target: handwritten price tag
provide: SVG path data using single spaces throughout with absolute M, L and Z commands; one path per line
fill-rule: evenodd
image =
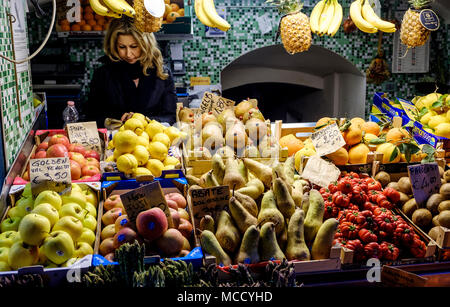
M 411 183 L 413 194 L 417 204 L 421 204 L 425 203 L 432 194 L 438 193 L 441 185 L 440 175 L 438 165 L 437 163 L 429 163 L 425 164 L 421 164 L 413 165 L 408 166 L 408 171 Z
M 330 154 L 336 151 L 346 144 L 346 143 L 336 123 L 334 123 L 323 128 L 316 132 L 312 133 L 311 138 L 313 144 L 315 148 L 318 155 L 322 156 Z
M 71 174 L 69 158 L 67 157 L 60 158 L 53 158 L 31 159 L 30 162 L 30 179 L 32 192 L 33 196 L 37 196 L 41 192 L 45 190 L 51 190 L 64 193 L 66 192 L 70 192 L 71 188 Z
M 83 145 L 85 148 L 92 149 L 100 153 L 102 149 L 101 146 L 101 142 L 98 133 L 97 125 L 95 121 L 90 122 L 86 122 L 74 123 L 67 124 L 67 131 L 69 139 L 71 143 L 77 143 Z
M 156 181 L 125 193 L 120 196 L 126 212 L 129 219 L 132 225 L 136 225 L 136 219 L 139 213 L 146 210 L 156 207 L 160 208 L 165 214 L 168 220 L 169 228 L 173 228 L 173 221 L 171 217 L 170 211 L 164 196 L 164 194 L 158 181 Z
M 335 165 L 326 161 L 322 159 L 316 154 L 308 159 L 308 161 L 301 175 L 302 178 L 307 179 L 313 183 L 322 187 L 326 187 L 332 182 L 338 179 L 341 172 Z
M 200 106 L 201 113 L 207 113 L 211 112 L 216 116 L 223 112 L 223 110 L 230 107 L 235 105 L 234 101 L 214 94 L 209 92 L 205 92 Z
M 194 216 L 194 221 L 196 225 L 199 225 L 201 218 L 206 215 L 210 215 L 215 219 L 218 213 L 224 209 L 228 207 L 230 197 L 230 193 L 229 186 L 217 186 L 219 187 L 214 187 L 202 189 L 193 189 L 189 190 L 190 198 L 191 196 L 192 209 Z

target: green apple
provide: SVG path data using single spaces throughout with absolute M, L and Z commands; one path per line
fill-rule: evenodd
M 19 242 L 14 243 L 11 247 L 9 251 L 8 258 L 8 262 L 11 268 L 15 270 L 19 269 L 19 268 L 33 265 L 37 263 L 39 251 L 37 246 L 27 244 L 23 242 L 19 241 Z
M 77 242 L 75 245 L 75 250 L 73 254 L 73 257 L 79 258 L 83 258 L 84 256 L 93 254 L 94 253 L 93 249 L 91 245 L 85 242 Z
M 84 209 L 86 202 L 86 196 L 82 193 L 84 192 L 77 191 L 72 190 L 70 194 L 64 195 L 60 198 L 62 198 L 62 204 L 75 203 L 79 204 L 83 209 Z
M 93 231 L 95 231 L 97 227 L 97 219 L 91 215 L 87 214 L 85 217 L 82 221 L 84 227 L 89 229 Z
M 82 222 L 78 219 L 72 216 L 65 216 L 60 218 L 53 228 L 52 231 L 56 231 L 61 230 L 67 232 L 72 238 L 75 243 L 81 235 L 83 231 L 83 226 Z
M 11 271 L 12 271 L 12 269 L 7 262 L 1 261 L 0 262 L 0 272 Z
M 95 219 L 97 216 L 97 211 L 96 209 L 91 203 L 87 202 L 86 201 L 85 210 L 87 210 L 89 215 L 92 215 Z
M 9 217 L 19 217 L 21 218 L 26 215 L 26 212 L 22 210 L 24 209 L 22 208 L 17 207 L 13 207 L 9 209 L 7 215 Z
M 76 262 L 80 259 L 76 257 L 72 257 L 62 264 L 61 263 L 61 267 L 69 267 L 76 263 Z
M 72 191 L 76 191 L 83 192 L 83 189 L 76 183 L 72 183 Z
M 67 232 L 63 231 L 53 231 L 45 240 L 43 244 L 43 250 L 47 258 L 52 262 L 56 264 L 61 264 L 71 258 L 74 252 L 74 242 L 71 237 Z
M 34 205 L 35 206 L 42 203 L 48 203 L 52 205 L 56 210 L 60 209 L 62 205 L 62 201 L 61 197 L 57 192 L 48 190 L 47 191 L 43 191 L 37 196 L 35 200 Z
M 33 194 L 32 196 L 31 183 L 27 183 L 24 188 L 23 192 L 22 193 L 22 197 L 31 197 L 32 199 Z
M 32 213 L 39 214 L 46 217 L 49 220 L 51 227 L 59 220 L 59 212 L 51 204 L 47 203 L 41 203 L 36 206 L 32 211 Z
M 43 250 L 43 245 L 41 245 L 39 249 L 38 263 L 36 264 L 45 265 L 47 263 L 48 259 Z
M 0 247 L 0 261 L 2 261 L 8 263 L 8 257 L 9 251 L 9 247 Z
M 22 218 L 17 216 L 15 217 L 10 217 L 3 220 L 0 227 L 1 232 L 11 231 L 17 231 L 21 220 Z
M 32 198 L 26 198 L 22 197 L 16 202 L 15 207 L 22 209 L 20 211 L 25 213 L 24 215 L 31 213 L 34 207 L 34 202 Z
M 66 203 L 68 204 L 63 204 L 63 205 L 59 211 L 59 216 L 61 217 L 68 216 L 72 216 L 82 221 L 87 214 L 87 211 L 82 208 L 79 204 L 75 203 Z
M 16 231 L 7 231 L 0 234 L 0 247 L 10 247 L 15 243 L 21 241 L 20 234 Z
M 84 194 L 86 198 L 86 202 L 92 204 L 96 209 L 98 205 L 98 199 L 96 193 L 89 188 L 89 189 L 83 191 Z
M 45 216 L 39 214 L 31 213 L 23 218 L 19 226 L 19 230 L 18 231 L 23 242 L 32 245 L 39 246 L 42 242 L 48 235 L 50 231 L 51 227 L 50 222 Z
M 57 268 L 60 267 L 56 264 L 50 261 L 48 261 L 44 264 L 44 268 Z
M 90 229 L 86 228 L 83 228 L 83 231 L 81 235 L 78 239 L 78 242 L 85 242 L 89 244 L 91 247 L 94 243 L 96 238 L 95 232 Z

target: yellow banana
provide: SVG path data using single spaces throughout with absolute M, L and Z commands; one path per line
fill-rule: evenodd
M 381 31 L 392 33 L 390 32 L 395 32 L 395 24 L 392 23 L 387 21 L 382 20 L 374 11 L 368 0 L 365 0 L 363 5 L 362 8 L 362 15 L 365 20 Z M 393 29 L 394 31 L 391 30 Z
M 98 0 L 89 0 L 92 10 L 97 14 L 103 16 L 107 16 L 111 17 L 120 18 L 122 15 L 111 11 L 111 10 Z
M 206 14 L 203 9 L 203 3 L 202 5 L 203 0 L 195 0 L 194 5 L 195 13 L 200 22 L 206 26 L 211 27 L 215 27 L 215 26 Z
M 103 1 L 106 5 L 108 7 L 113 11 L 119 14 L 124 14 L 130 17 L 134 17 L 136 13 L 134 9 L 127 2 L 123 0 L 103 0 Z
M 318 33 L 319 29 L 319 22 L 321 14 L 322 13 L 325 6 L 326 0 L 322 0 L 318 2 L 313 9 L 310 16 L 310 25 L 312 33 Z
M 202 2 L 205 13 L 217 28 L 223 31 L 227 31 L 229 30 L 231 26 L 228 22 L 218 15 L 213 0 L 203 0 Z
M 332 37 L 336 34 L 339 29 L 340 28 L 343 17 L 343 9 L 341 5 L 339 4 L 337 0 L 334 0 L 334 4 L 335 8 L 334 12 L 334 16 L 329 28 L 327 34 Z
M 352 3 L 350 7 L 350 16 L 355 25 L 362 31 L 368 33 L 375 33 L 379 30 L 378 29 L 368 22 L 362 17 L 362 5 L 361 0 L 357 0 L 353 2 Z
M 330 0 L 328 0 L 322 13 L 320 18 L 319 29 L 319 35 L 321 35 L 326 34 L 333 18 L 334 14 L 334 3 Z

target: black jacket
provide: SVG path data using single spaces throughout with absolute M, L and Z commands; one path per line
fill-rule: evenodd
M 132 65 L 122 61 L 118 62 L 114 62 L 104 55 L 100 60 L 105 64 L 95 70 L 91 81 L 89 97 L 83 112 L 88 120 L 97 122 L 98 127 L 104 127 L 104 120 L 108 117 L 120 120 L 123 114 L 129 112 L 141 113 L 160 122 L 167 122 L 172 125 L 175 121 L 176 107 L 177 98 L 172 76 L 169 71 L 169 76 L 166 80 L 162 80 L 156 76 L 156 69 L 149 69 L 149 76 L 144 76 L 139 62 Z M 137 88 L 133 80 L 139 77 L 139 82 Z

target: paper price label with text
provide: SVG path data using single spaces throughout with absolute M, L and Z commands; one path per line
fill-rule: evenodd
M 224 209 L 228 208 L 230 197 L 230 193 L 229 186 L 220 186 L 216 187 L 212 187 L 203 189 L 190 189 L 189 194 L 191 199 L 192 209 L 194 216 L 194 221 L 196 225 L 199 225 L 201 218 L 205 216 L 205 215 L 209 215 L 215 219 L 218 213 Z
M 70 162 L 68 157 L 61 157 L 59 158 L 53 158 L 31 159 L 30 162 L 30 178 L 32 193 L 34 197 L 44 190 L 50 190 L 60 193 L 71 192 L 71 177 Z
M 205 92 L 201 102 L 200 109 L 202 113 L 207 113 L 211 112 L 216 116 L 220 114 L 225 109 L 235 105 L 234 101 L 214 94 L 209 92 Z
M 327 187 L 331 183 L 338 180 L 341 172 L 335 165 L 322 159 L 318 155 L 314 155 L 309 158 L 305 167 L 302 172 L 301 177 L 308 180 L 313 183 L 322 187 Z
M 323 128 L 316 132 L 312 133 L 311 138 L 313 144 L 315 148 L 316 152 L 319 156 L 322 156 L 330 154 L 336 151 L 345 145 L 346 143 L 336 123 L 334 123 Z
M 408 171 L 414 198 L 419 205 L 425 203 L 432 194 L 439 193 L 440 188 L 441 184 L 441 180 L 438 165 L 437 163 L 428 163 L 422 164 L 412 165 L 408 166 Z
M 100 153 L 102 149 L 100 139 L 96 122 L 92 120 L 92 122 L 69 123 L 66 127 L 69 139 L 72 144 L 77 143 L 83 145 L 85 148 L 92 149 Z
M 136 219 L 139 213 L 146 210 L 156 207 L 160 208 L 165 214 L 168 220 L 168 224 L 169 228 L 173 228 L 173 221 L 171 217 L 169 206 L 168 206 L 159 182 L 156 181 L 125 193 L 120 195 L 123 204 L 128 218 L 132 225 L 136 225 Z

